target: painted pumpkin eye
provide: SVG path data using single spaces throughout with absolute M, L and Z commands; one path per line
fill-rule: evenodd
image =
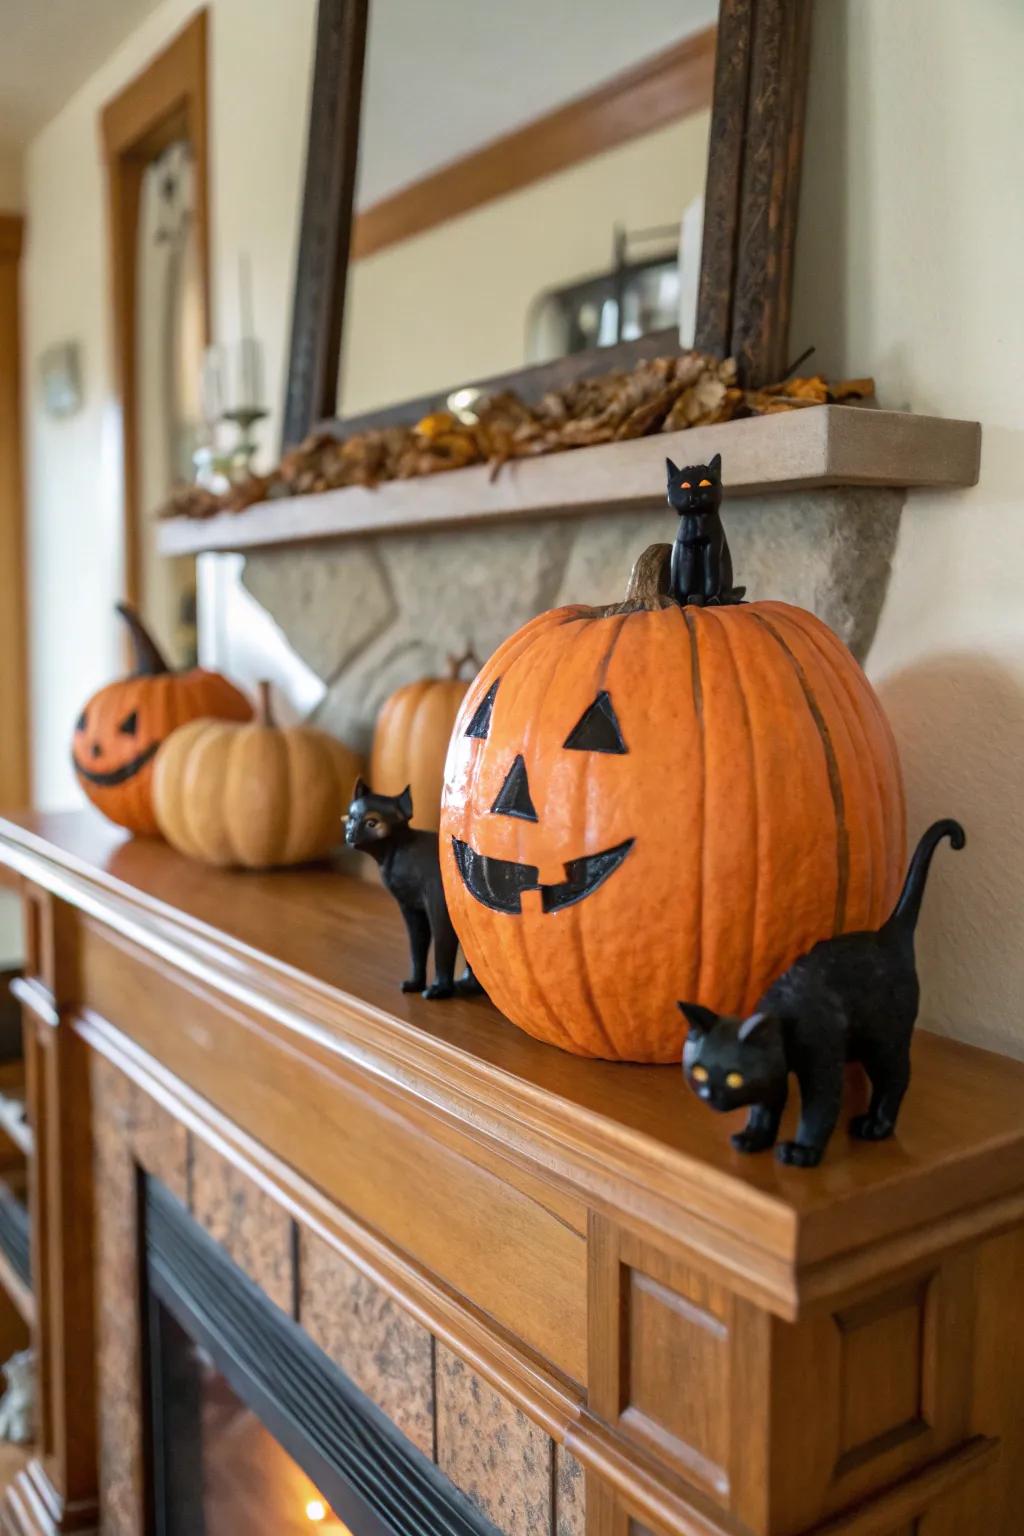
M 705 1083 L 708 1079 L 708 1072 L 703 1066 L 697 1065 L 693 1067 L 690 1075 L 696 1082 Z
M 736 1089 L 741 1088 L 744 1084 L 744 1079 L 743 1075 L 734 1071 L 727 1074 L 726 1079 L 726 1086 L 732 1089 Z
M 699 483 L 699 488 L 711 487 L 710 486 L 712 482 L 706 479 L 702 479 Z
M 118 732 L 125 735 L 134 736 L 138 728 L 138 721 L 137 710 L 132 710 L 120 723 L 118 727 Z
M 77 732 L 82 732 L 86 729 L 87 723 L 87 711 L 83 710 L 77 719 L 75 728 Z
M 494 704 L 500 681 L 498 678 L 492 685 L 474 713 L 465 733 L 467 737 L 484 740 L 488 738 Z
M 613 754 L 627 754 L 628 750 L 613 706 L 608 691 L 601 691 L 571 731 L 563 744 L 565 749 Z

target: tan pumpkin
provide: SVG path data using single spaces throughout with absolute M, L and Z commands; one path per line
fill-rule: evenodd
M 412 825 L 426 830 L 438 830 L 445 761 L 452 729 L 470 682 L 459 675 L 468 664 L 476 673 L 480 663 L 469 649 L 462 656 L 448 658 L 448 675 L 443 678 L 428 677 L 401 687 L 387 699 L 378 716 L 372 745 L 369 780 L 377 794 L 398 795 L 408 785 L 412 792 L 413 814 Z
M 162 834 L 179 851 L 211 865 L 265 868 L 294 865 L 325 856 L 341 839 L 341 819 L 348 805 L 352 783 L 362 769 L 359 757 L 331 735 L 306 725 L 279 728 L 272 718 L 268 683 L 261 683 L 257 721 L 240 725 L 210 719 L 194 721 L 171 734 L 156 757 L 153 785 L 153 804 Z

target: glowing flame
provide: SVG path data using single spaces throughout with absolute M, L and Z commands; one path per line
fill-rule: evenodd
M 307 1502 L 305 1509 L 306 1518 L 312 1523 L 319 1523 L 325 1521 L 327 1514 L 327 1508 L 323 1501 L 318 1499 L 312 1499 Z

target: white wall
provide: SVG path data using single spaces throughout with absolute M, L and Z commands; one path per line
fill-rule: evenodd
M 937 1027 L 1024 1056 L 1024 694 L 1024 371 L 1024 9 L 1013 0 L 828 0 L 817 7 L 791 352 L 816 342 L 816 365 L 832 375 L 874 373 L 883 404 L 956 417 L 981 418 L 984 428 L 980 485 L 957 493 L 909 493 L 892 579 L 868 667 L 895 726 L 906 774 L 911 829 L 917 833 L 935 816 L 961 817 L 970 841 L 961 856 L 940 850 L 923 915 L 918 952 L 927 1016 Z
M 151 60 L 198 8 L 189 0 L 166 0 L 28 147 L 25 168 L 28 245 L 24 266 L 25 358 L 32 690 L 35 701 L 35 794 L 44 808 L 78 802 L 67 753 L 71 725 L 88 693 L 117 672 L 121 658 L 112 607 L 120 592 L 121 544 L 119 420 L 113 405 L 105 194 L 98 124 L 102 106 Z M 209 0 L 212 275 L 215 335 L 229 342 L 238 337 L 238 257 L 245 250 L 252 258 L 256 329 L 265 341 L 272 415 L 264 441 L 277 445 L 304 158 L 315 0 Z M 86 402 L 77 416 L 61 422 L 49 419 L 38 409 L 35 362 L 46 346 L 69 338 L 81 342 Z

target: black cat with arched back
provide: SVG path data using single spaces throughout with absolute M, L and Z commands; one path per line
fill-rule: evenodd
M 930 862 L 937 846 L 946 837 L 957 851 L 966 843 L 960 823 L 950 819 L 935 822 L 922 837 L 913 856 L 901 896 L 887 922 L 876 932 L 850 933 L 819 942 L 767 989 L 746 1021 L 682 1001 L 678 1005 L 690 1026 L 683 1056 L 683 1072 L 692 1090 L 716 1111 L 750 1107 L 746 1127 L 731 1138 L 741 1152 L 759 1152 L 774 1145 L 787 1098 L 789 1073 L 796 1075 L 801 1095 L 801 1115 L 795 1139 L 779 1144 L 775 1154 L 784 1163 L 810 1168 L 819 1164 L 841 1111 L 845 1062 L 861 1062 L 873 1087 L 869 1109 L 850 1122 L 851 1135 L 866 1141 L 891 1137 L 910 1078 L 910 1045 L 920 1000 L 914 953 L 914 936 Z
M 721 456 L 717 454 L 706 464 L 679 468 L 667 458 L 668 501 L 680 518 L 671 556 L 670 579 L 672 597 L 680 604 L 707 605 L 735 603 L 742 599 L 746 588 L 734 588 L 731 556 L 720 514 L 722 497 Z
M 413 805 L 409 786 L 398 796 L 377 795 L 361 778 L 356 781 L 345 823 L 345 844 L 367 854 L 377 862 L 385 886 L 398 904 L 408 933 L 413 974 L 400 985 L 403 992 L 420 992 L 427 999 L 480 995 L 483 990 L 468 965 L 457 982 L 454 974 L 459 943 L 448 912 L 442 881 L 437 833 L 410 827 Z M 431 941 L 434 949 L 435 980 L 427 985 L 427 964 Z

